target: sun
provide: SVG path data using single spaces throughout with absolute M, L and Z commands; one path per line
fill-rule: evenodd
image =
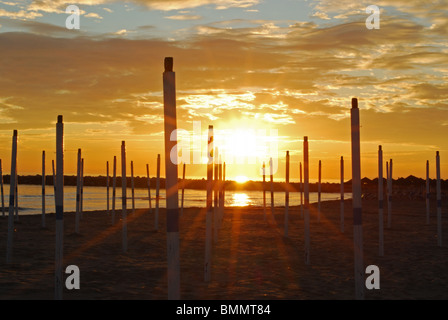
M 250 180 L 247 178 L 249 177 L 243 176 L 239 175 L 241 176 L 236 176 L 235 179 L 236 182 L 239 183 L 244 183 Z

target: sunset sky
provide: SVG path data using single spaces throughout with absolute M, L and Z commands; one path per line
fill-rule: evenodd
M 208 126 L 213 125 L 226 154 L 250 155 L 254 141 L 263 131 L 278 130 L 279 171 L 276 178 L 283 179 L 285 154 L 288 149 L 291 155 L 291 181 L 298 180 L 298 164 L 302 159 L 302 138 L 308 135 L 310 143 L 310 174 L 312 181 L 317 178 L 318 160 L 323 162 L 323 180 L 337 180 L 339 176 L 339 158 L 344 155 L 346 178 L 351 179 L 350 119 L 351 97 L 359 98 L 361 126 L 362 177 L 376 178 L 378 145 L 382 144 L 385 159 L 394 159 L 394 178 L 412 175 L 424 177 L 426 160 L 430 161 L 431 178 L 435 178 L 435 154 L 440 150 L 443 179 L 448 178 L 448 1 L 399 0 L 357 1 L 335 0 L 136 0 L 124 2 L 105 0 L 87 0 L 68 2 L 56 0 L 24 1 L 0 1 L 0 157 L 3 161 L 3 172 L 9 174 L 12 130 L 19 131 L 18 174 L 41 174 L 41 151 L 46 149 L 48 173 L 55 155 L 55 125 L 58 115 L 64 115 L 65 131 L 65 174 L 75 174 L 77 149 L 82 148 L 87 175 L 105 175 L 105 163 L 119 157 L 121 141 L 126 140 L 128 161 L 134 160 L 136 175 L 145 176 L 145 164 L 149 163 L 154 176 L 157 153 L 163 154 L 163 125 L 162 78 L 164 57 L 173 57 L 176 75 L 178 127 L 193 134 L 194 123 L 200 123 L 204 154 Z M 247 165 L 234 163 L 226 168 L 229 179 L 242 175 L 259 180 L 259 164 Z M 81 10 L 80 30 L 67 30 L 65 8 L 70 4 L 76 4 Z M 373 4 L 381 9 L 379 30 L 366 29 L 366 7 Z M 204 165 L 190 165 L 186 176 L 197 178 L 206 176 Z

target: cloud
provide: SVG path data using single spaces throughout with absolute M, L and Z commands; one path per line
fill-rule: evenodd
M 174 15 L 172 16 L 168 16 L 164 17 L 167 19 L 174 20 L 182 20 L 180 21 L 187 20 L 199 20 L 203 18 L 199 15 Z

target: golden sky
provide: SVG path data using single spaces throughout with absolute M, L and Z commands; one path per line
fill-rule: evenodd
M 344 155 L 346 178 L 350 179 L 350 104 L 352 96 L 359 99 L 361 123 L 362 176 L 373 178 L 377 175 L 377 149 L 382 144 L 385 159 L 394 158 L 394 177 L 424 176 L 426 159 L 430 161 L 431 177 L 435 178 L 435 155 L 437 150 L 441 152 L 442 178 L 448 178 L 448 45 L 448 1 L 398 0 L 365 1 L 239 0 L 138 0 L 123 2 L 104 0 L 87 0 L 74 2 L 81 9 L 80 30 L 67 30 L 65 26 L 65 1 L 23 1 L 0 1 L 0 155 L 5 173 L 9 173 L 12 130 L 19 130 L 18 174 L 39 174 L 41 169 L 41 151 L 46 150 L 49 170 L 55 155 L 55 123 L 59 113 L 65 117 L 65 174 L 76 174 L 76 149 L 82 148 L 87 175 L 104 175 L 106 161 L 112 162 L 114 154 L 119 158 L 121 141 L 126 140 L 129 161 L 134 160 L 136 175 L 145 176 L 145 164 L 149 163 L 154 176 L 157 153 L 163 154 L 163 128 L 162 77 L 164 57 L 173 56 L 177 85 L 177 107 L 178 127 L 192 133 L 194 122 L 200 122 L 204 140 L 209 125 L 227 134 L 221 138 L 228 146 L 248 151 L 243 142 L 257 136 L 257 130 L 278 130 L 279 171 L 276 178 L 283 179 L 285 152 L 290 150 L 292 166 L 291 180 L 298 180 L 298 164 L 302 159 L 303 136 L 310 137 L 310 179 L 316 180 L 318 160 L 323 162 L 323 180 L 337 180 L 339 176 L 339 158 Z M 232 164 L 227 167 L 228 178 L 244 175 L 257 180 L 259 165 Z M 379 30 L 367 30 L 365 21 L 369 15 L 364 9 L 373 3 L 381 9 Z M 188 166 L 187 177 L 205 177 L 205 167 L 201 165 Z

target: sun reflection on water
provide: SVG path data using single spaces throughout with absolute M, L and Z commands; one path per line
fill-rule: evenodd
M 254 204 L 248 194 L 241 192 L 243 193 L 236 193 L 232 194 L 232 202 L 231 206 L 242 207 L 252 205 Z

